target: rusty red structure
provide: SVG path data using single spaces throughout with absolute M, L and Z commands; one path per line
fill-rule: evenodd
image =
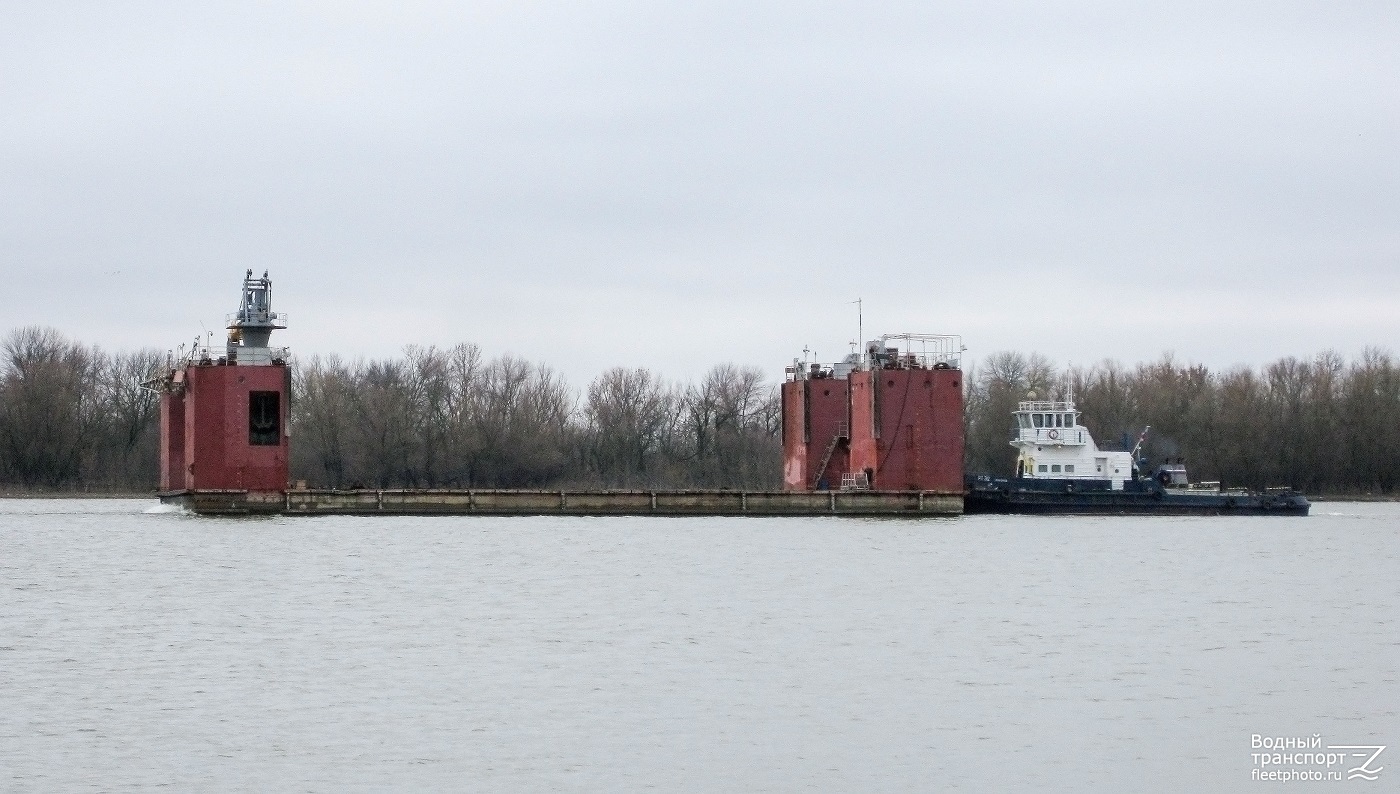
M 190 352 L 169 366 L 163 376 L 147 384 L 161 392 L 160 417 L 161 443 L 161 491 L 230 491 L 283 493 L 288 485 L 290 376 L 286 349 L 269 347 L 271 331 L 285 328 L 285 316 L 271 310 L 271 282 L 265 272 L 262 278 L 254 278 L 250 269 L 245 276 L 239 311 L 227 317 L 228 339 L 222 352 L 196 342 Z
M 784 486 L 785 490 L 908 490 L 949 494 L 963 491 L 964 427 L 960 337 L 943 335 L 895 334 L 868 343 L 862 355 L 852 354 L 840 363 L 825 365 L 794 361 L 782 387 Z M 907 345 L 902 349 L 889 343 L 893 341 Z

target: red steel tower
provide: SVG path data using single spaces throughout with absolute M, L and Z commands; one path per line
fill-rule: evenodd
M 286 348 L 269 347 L 271 331 L 284 328 L 286 317 L 271 310 L 271 281 L 266 274 L 255 279 L 250 269 L 245 275 L 239 311 L 227 316 L 228 342 L 220 355 L 210 347 L 196 344 L 192 352 L 155 383 L 161 392 L 161 489 L 167 492 L 220 490 L 282 493 L 288 486 L 288 426 L 290 382 Z
M 852 354 L 843 361 L 829 366 L 793 362 L 782 391 L 785 490 L 877 489 L 961 493 L 963 489 L 964 427 L 960 337 L 943 335 L 896 334 L 868 343 L 863 355 Z M 905 350 L 889 345 L 891 341 L 904 342 Z

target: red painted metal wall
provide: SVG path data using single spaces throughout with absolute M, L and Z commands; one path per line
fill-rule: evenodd
M 805 381 L 808 400 L 807 420 L 809 425 L 807 457 L 807 487 L 826 490 L 840 488 L 843 474 L 849 470 L 848 380 L 825 378 Z
M 871 489 L 881 487 L 875 476 L 879 466 L 875 420 L 872 411 L 874 404 L 871 372 L 853 372 L 849 374 L 851 409 L 851 437 L 849 466 L 852 473 L 864 472 L 868 474 Z
M 840 488 L 843 473 L 848 471 L 849 458 L 848 383 L 845 379 L 815 378 L 808 380 L 796 380 L 783 383 L 784 473 L 784 489 L 789 490 L 823 490 Z
M 793 380 L 781 384 L 782 413 L 782 436 L 784 461 L 783 476 L 783 486 L 785 490 L 807 490 L 807 449 L 805 401 L 805 381 Z
M 783 386 L 784 454 L 784 487 L 790 491 L 840 487 L 842 474 L 866 472 L 872 489 L 886 490 L 962 491 L 964 448 L 962 372 L 956 369 L 901 368 L 851 372 L 847 379 L 816 378 L 787 381 Z M 828 450 L 831 458 L 822 469 Z
M 235 366 L 190 364 L 183 371 L 183 391 L 165 395 L 162 400 L 162 487 L 167 490 L 227 489 L 257 491 L 283 491 L 288 485 L 288 438 L 289 394 L 288 371 L 285 366 Z M 274 443 L 254 445 L 250 428 L 250 396 L 254 391 L 277 394 L 277 435 Z
M 160 453 L 160 487 L 161 491 L 183 490 L 185 486 L 185 466 L 184 462 L 185 442 L 184 436 L 185 424 L 184 410 L 185 406 L 183 392 L 175 391 L 168 391 L 161 394 L 160 413 L 161 446 Z
M 851 470 L 871 472 L 871 487 L 880 490 L 917 490 L 959 492 L 963 489 L 963 459 L 964 445 L 962 371 L 954 369 L 916 369 L 910 368 L 851 373 L 852 411 L 852 439 Z

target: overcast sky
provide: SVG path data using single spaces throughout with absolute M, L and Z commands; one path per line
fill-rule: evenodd
M 171 347 L 222 325 L 246 268 L 272 272 L 275 307 L 291 314 L 291 327 L 274 337 L 301 355 L 393 356 L 406 344 L 478 343 L 490 356 L 508 352 L 553 365 L 580 386 L 608 365 L 649 366 L 672 378 L 689 378 L 722 361 L 761 365 L 774 375 L 805 346 L 833 361 L 857 335 L 856 298 L 864 298 L 866 337 L 897 331 L 960 333 L 975 359 L 1000 349 L 1042 352 L 1060 364 L 1153 359 L 1165 351 L 1215 366 L 1400 344 L 1400 2 L 1058 2 L 390 3 L 335 2 L 6 3 L 0 6 L 0 267 L 6 290 L 0 331 L 38 322 L 108 348 Z

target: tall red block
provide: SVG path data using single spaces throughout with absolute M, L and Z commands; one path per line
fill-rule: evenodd
M 185 447 L 186 490 L 231 489 L 257 491 L 282 491 L 288 485 L 288 369 L 283 365 L 245 366 L 190 366 L 186 371 Z
M 842 476 L 849 468 L 850 411 L 847 379 L 823 378 L 789 381 L 782 386 L 784 445 L 784 489 L 789 490 L 826 490 L 840 487 Z
M 851 373 L 852 413 L 851 471 L 867 473 L 872 488 L 883 490 L 912 490 L 962 492 L 964 444 L 962 372 L 956 369 L 886 369 Z
M 869 343 L 864 357 L 853 355 L 831 367 L 794 361 L 782 390 L 784 488 L 788 490 L 824 490 L 845 487 L 961 493 L 963 488 L 964 425 L 962 372 L 957 365 L 961 350 L 960 338 L 937 335 L 897 335 Z M 903 352 L 885 343 L 892 337 L 923 345 L 933 344 L 935 351 Z
M 782 434 L 784 466 L 783 471 L 783 486 L 785 490 L 807 490 L 807 454 L 808 442 L 805 407 L 806 381 L 786 381 L 781 387 Z
M 245 277 L 239 310 L 229 318 L 227 344 L 222 353 L 199 345 L 187 358 L 154 382 L 161 393 L 161 488 L 166 491 L 233 490 L 256 492 L 282 492 L 288 487 L 290 383 L 286 349 L 269 347 L 270 333 L 285 326 L 285 317 L 271 310 L 271 283 L 266 274 L 256 279 L 249 270 Z
M 161 439 L 160 458 L 160 490 L 165 491 L 183 490 L 185 486 L 185 405 L 183 391 L 166 391 L 161 394 L 160 407 L 160 435 Z M 183 370 L 179 378 L 183 383 Z
M 190 364 L 175 374 L 179 390 L 161 395 L 161 486 L 163 490 L 225 490 L 282 491 L 287 487 L 289 476 L 288 410 L 289 406 L 288 370 L 284 365 L 252 366 Z

